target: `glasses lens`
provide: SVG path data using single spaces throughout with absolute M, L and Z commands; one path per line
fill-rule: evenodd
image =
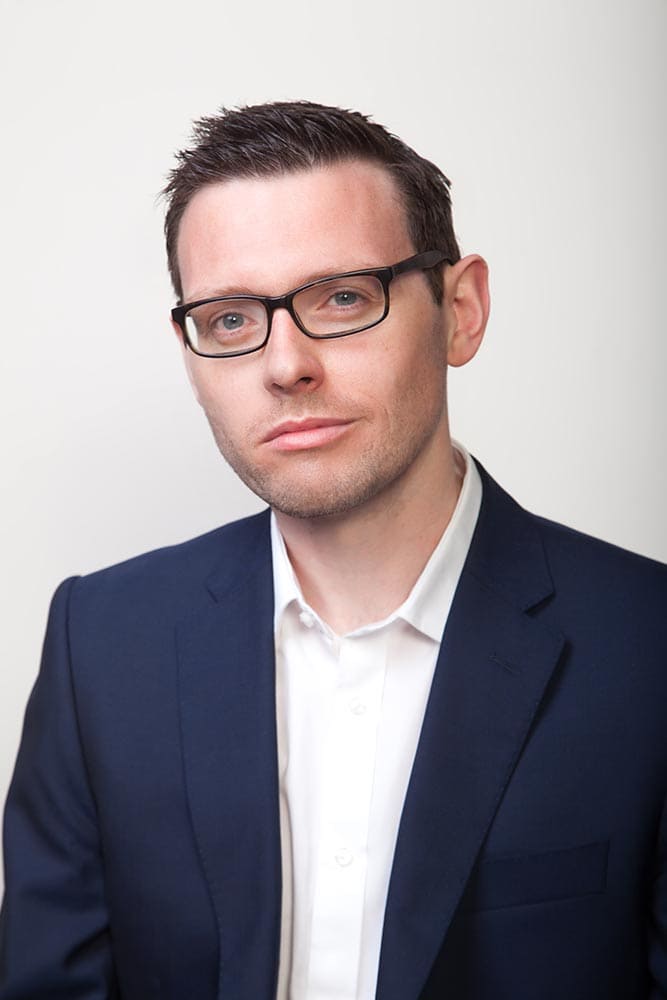
M 253 299 L 237 298 L 229 298 L 210 302 L 194 307 L 186 314 L 185 322 L 188 338 L 192 346 L 196 351 L 206 355 L 221 356 L 254 350 L 262 345 L 266 337 L 268 323 L 266 310 L 262 302 Z
M 304 328 L 313 336 L 333 336 L 356 332 L 380 321 L 386 313 L 385 291 L 381 281 L 377 277 L 362 274 L 343 277 L 335 277 L 322 281 L 303 290 L 294 297 L 293 306 Z

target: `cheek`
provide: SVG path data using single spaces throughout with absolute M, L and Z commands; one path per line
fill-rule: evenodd
M 219 373 L 205 371 L 195 366 L 189 366 L 188 372 L 195 397 L 203 409 L 210 423 L 214 426 L 233 433 L 235 427 L 239 427 L 243 422 L 243 415 L 248 412 L 249 404 L 247 393 L 234 379 L 222 379 Z
M 196 366 L 196 360 L 191 353 L 184 347 L 182 347 L 182 355 L 186 373 L 190 385 L 197 402 L 201 405 L 203 405 L 201 396 L 200 383 Z
M 446 357 L 443 351 L 441 341 L 436 331 L 431 331 L 427 334 L 422 330 L 402 343 L 401 349 L 389 347 L 377 373 L 378 379 L 389 386 L 388 394 L 394 398 L 399 406 L 411 399 L 430 397 L 436 397 L 442 394 L 446 378 Z
M 418 358 L 414 358 L 408 374 L 407 365 L 402 379 L 396 388 L 399 412 L 399 418 L 405 427 L 412 427 L 413 431 L 432 429 L 438 425 L 446 411 L 446 365 L 438 351 L 423 351 Z

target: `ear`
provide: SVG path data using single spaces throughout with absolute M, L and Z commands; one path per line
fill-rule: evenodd
M 178 324 L 171 320 L 172 327 L 180 346 L 186 373 L 197 402 L 201 404 L 200 396 L 192 367 L 193 360 L 196 357 L 186 346 L 183 333 Z
M 448 317 L 448 336 L 447 361 L 450 366 L 457 367 L 464 365 L 474 357 L 482 341 L 488 319 L 490 305 L 488 283 L 488 268 L 485 261 L 478 255 L 469 255 L 447 269 L 445 273 L 445 295 Z

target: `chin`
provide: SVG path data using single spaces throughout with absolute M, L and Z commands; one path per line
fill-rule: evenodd
M 400 483 L 420 452 L 421 439 L 406 442 L 392 450 L 385 448 L 357 453 L 354 461 L 340 462 L 323 461 L 320 456 L 310 455 L 296 467 L 296 460 L 292 458 L 292 467 L 289 471 L 263 468 L 249 462 L 236 451 L 220 448 L 228 462 L 247 487 L 275 510 L 288 516 L 301 519 L 336 518 L 361 508 Z
M 250 489 L 258 495 L 275 510 L 292 518 L 307 519 L 336 518 L 347 514 L 364 506 L 385 490 L 389 484 L 385 477 L 355 478 L 336 477 L 329 474 L 320 478 L 317 483 L 309 487 L 302 482 L 295 484 L 262 484 L 246 482 Z
M 288 499 L 284 502 L 272 502 L 268 501 L 273 509 L 292 518 L 308 520 L 334 518 L 350 511 L 357 505 L 342 504 L 320 501 L 300 501 L 294 502 Z
M 364 498 L 337 495 L 330 490 L 325 496 L 318 492 L 314 494 L 300 490 L 292 492 L 280 491 L 261 491 L 254 489 L 257 494 L 276 511 L 291 517 L 301 519 L 311 519 L 335 517 L 346 513 L 354 509 L 364 502 Z

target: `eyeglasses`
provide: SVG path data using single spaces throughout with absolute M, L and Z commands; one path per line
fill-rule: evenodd
M 179 327 L 188 348 L 201 357 L 234 357 L 258 351 L 268 342 L 274 310 L 285 308 L 297 326 L 306 336 L 317 339 L 340 338 L 364 331 L 382 322 L 390 312 L 389 286 L 393 279 L 410 271 L 431 269 L 444 262 L 452 263 L 442 251 L 426 251 L 390 266 L 349 272 L 312 281 L 298 287 L 282 296 L 269 297 L 238 294 L 200 300 L 175 307 L 171 312 L 172 319 Z

